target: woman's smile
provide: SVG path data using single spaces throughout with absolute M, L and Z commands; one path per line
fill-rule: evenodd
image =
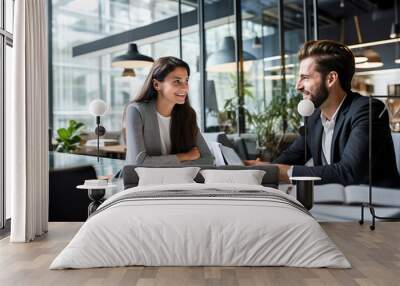
M 175 93 L 175 95 L 181 99 L 185 99 L 187 95 L 187 93 L 183 93 L 185 92 L 181 93 Z

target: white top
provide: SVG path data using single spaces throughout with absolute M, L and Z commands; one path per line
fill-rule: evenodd
M 321 113 L 320 118 L 321 116 L 321 122 L 324 129 L 322 137 L 322 151 L 328 165 L 331 164 L 331 148 L 334 130 L 337 115 L 346 97 L 346 95 L 342 100 L 337 109 L 330 120 L 329 120 Z
M 167 117 L 163 116 L 157 112 L 157 116 L 160 134 L 161 142 L 161 154 L 163 155 L 167 155 L 171 153 L 171 146 L 170 129 L 171 117 Z
M 116 187 L 116 185 L 112 184 L 108 184 L 104 186 L 99 186 L 87 185 L 83 184 L 85 185 L 79 185 L 75 187 L 78 189 L 86 189 L 93 190 L 102 189 L 106 189 Z

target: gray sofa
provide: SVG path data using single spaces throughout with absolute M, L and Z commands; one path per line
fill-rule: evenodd
M 352 221 L 360 219 L 360 204 L 369 202 L 369 185 L 356 185 L 344 187 L 336 184 L 323 185 L 315 186 L 314 193 L 314 206 L 311 212 L 319 221 Z M 373 187 L 372 188 L 372 202 L 375 207 L 376 215 L 383 217 L 400 217 L 400 189 Z M 400 133 L 392 133 L 396 157 L 397 167 L 400 175 Z M 296 190 L 295 186 L 289 185 L 280 185 L 279 188 L 283 191 L 287 192 L 296 197 Z M 366 209 L 366 219 L 371 220 L 371 213 Z
M 356 220 L 360 218 L 360 204 L 369 201 L 369 185 L 349 186 L 345 187 L 333 184 L 331 185 L 320 185 L 315 187 L 314 196 L 314 206 L 311 211 L 320 221 L 343 221 Z M 378 215 L 383 216 L 396 217 L 400 215 L 400 190 L 395 189 L 372 187 L 373 194 L 372 200 L 375 205 Z M 249 153 L 255 143 L 252 146 L 249 142 L 251 138 L 247 136 L 240 138 L 236 136 L 234 140 L 223 133 L 205 133 L 204 136 L 206 140 L 218 142 L 235 150 L 243 160 L 253 157 Z M 400 175 L 400 133 L 392 133 L 398 170 Z M 279 189 L 296 197 L 296 187 L 290 184 L 280 184 Z M 368 211 L 366 218 L 371 218 Z

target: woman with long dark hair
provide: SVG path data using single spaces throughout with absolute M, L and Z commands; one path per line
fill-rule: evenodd
M 212 165 L 214 160 L 199 130 L 196 120 L 196 113 L 190 105 L 188 97 L 190 69 L 187 63 L 175 57 L 162 57 L 154 63 L 147 77 L 141 90 L 135 99 L 127 105 L 124 115 L 124 119 L 126 127 L 126 137 L 127 149 L 126 160 L 128 164 L 145 165 Z

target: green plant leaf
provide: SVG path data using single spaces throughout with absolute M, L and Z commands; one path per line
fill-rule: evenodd
M 77 134 L 80 128 L 84 127 L 84 123 L 75 121 L 76 120 L 68 120 L 67 124 L 69 125 L 65 128 L 59 128 L 57 131 L 58 136 L 56 139 L 57 143 L 56 150 L 60 152 L 70 152 L 76 150 L 79 143 L 81 139 L 81 137 Z
M 81 139 L 81 137 L 77 135 L 73 136 L 70 140 L 71 144 L 79 143 Z
M 58 135 L 60 139 L 64 140 L 68 138 L 69 136 L 68 132 L 65 128 L 61 128 L 57 130 Z
M 84 126 L 85 124 L 81 122 L 80 122 L 78 123 L 77 123 L 75 127 L 76 127 L 76 131 L 77 130 Z

